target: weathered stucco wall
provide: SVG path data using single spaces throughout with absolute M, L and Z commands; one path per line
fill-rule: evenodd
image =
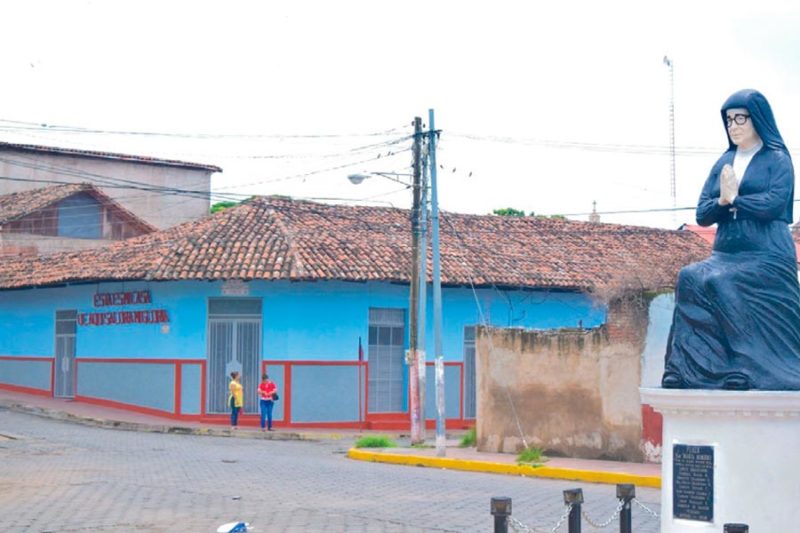
M 478 403 L 476 424 L 479 450 L 515 453 L 524 447 L 520 431 L 529 445 L 539 447 L 552 455 L 639 461 L 643 459 L 641 448 L 641 407 L 638 389 L 640 381 L 641 357 L 647 326 L 647 302 L 641 298 L 629 298 L 612 304 L 609 308 L 608 323 L 600 327 L 586 330 L 565 329 L 544 331 L 515 329 L 480 328 L 478 332 L 476 360 Z

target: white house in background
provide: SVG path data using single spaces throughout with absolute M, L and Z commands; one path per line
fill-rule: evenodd
M 159 229 L 164 229 L 186 221 L 198 219 L 208 214 L 211 174 L 223 171 L 218 166 L 143 156 L 65 148 L 0 142 L 0 195 L 40 188 L 44 186 L 69 183 L 89 183 L 136 216 Z

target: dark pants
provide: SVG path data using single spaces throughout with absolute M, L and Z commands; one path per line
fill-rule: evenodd
M 235 407 L 235 400 L 233 397 L 230 399 L 231 417 L 231 426 L 238 426 L 238 417 L 242 407 Z
M 271 430 L 272 426 L 272 416 L 274 404 L 273 400 L 266 400 L 260 399 L 260 425 L 263 430 L 265 427 L 265 420 L 267 423 L 266 427 Z

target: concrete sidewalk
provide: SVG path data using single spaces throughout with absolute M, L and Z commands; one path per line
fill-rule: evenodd
M 516 463 L 516 454 L 481 452 L 473 448 L 460 448 L 457 439 L 448 439 L 444 457 L 439 457 L 433 447 L 413 448 L 408 445 L 408 433 L 379 431 L 296 429 L 279 429 L 270 433 L 251 426 L 243 426 L 236 430 L 221 425 L 176 421 L 161 417 L 56 398 L 18 393 L 0 389 L 0 407 L 47 418 L 94 426 L 121 430 L 276 440 L 356 440 L 365 435 L 384 435 L 398 442 L 402 447 L 386 449 L 350 449 L 347 455 L 353 460 L 503 474 L 612 484 L 631 483 L 641 487 L 661 488 L 660 465 L 565 458 L 551 458 L 542 466 L 520 465 Z M 14 430 L 0 428 L 0 432 Z

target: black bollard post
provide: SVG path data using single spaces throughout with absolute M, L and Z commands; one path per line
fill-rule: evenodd
M 745 524 L 733 523 L 724 524 L 724 533 L 749 533 L 749 526 Z
M 620 511 L 620 533 L 632 533 L 632 520 L 631 503 L 635 496 L 635 485 L 631 484 L 617 484 L 616 489 L 617 498 L 622 501 L 622 507 Z
M 512 501 L 510 497 L 492 497 L 490 507 L 491 514 L 494 516 L 494 533 L 508 533 L 509 517 L 511 515 Z
M 582 491 L 583 490 L 579 488 L 577 489 L 566 490 L 563 492 L 565 505 L 571 505 L 571 507 L 568 519 L 568 533 L 581 533 L 581 505 L 584 501 Z

